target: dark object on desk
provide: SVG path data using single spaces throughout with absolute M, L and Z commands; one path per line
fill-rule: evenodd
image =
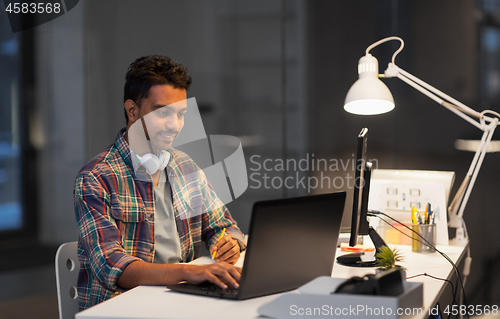
M 363 128 L 357 138 L 357 153 L 355 175 L 355 181 L 353 197 L 353 204 L 351 220 L 351 231 L 349 244 L 352 247 L 356 245 L 359 235 L 367 235 L 369 225 L 367 219 L 367 209 L 370 175 L 371 177 L 371 163 L 367 163 L 367 154 L 368 128 Z
M 403 283 L 403 278 L 405 278 L 405 273 L 403 269 L 397 268 L 392 268 L 392 269 L 384 271 L 374 275 L 370 274 L 363 277 L 353 277 L 347 280 L 339 286 L 336 289 L 333 293 L 354 294 L 370 295 L 393 296 L 398 296 L 404 292 Z
M 230 288 L 224 289 L 208 281 L 206 281 L 197 285 L 188 283 L 180 284 L 182 286 L 178 287 L 184 290 L 175 289 L 175 288 L 171 289 L 176 291 L 192 293 L 196 294 L 200 294 L 214 297 L 218 297 L 226 299 L 238 299 L 237 297 L 238 293 L 238 289 L 234 288 Z M 197 293 L 200 291 L 201 289 L 201 293 Z M 193 290 L 194 292 L 190 291 Z M 169 287 L 171 286 L 166 286 Z
M 240 282 L 240 287 L 235 294 L 227 289 L 209 288 L 206 283 L 201 286 L 185 283 L 166 286 L 170 289 L 175 291 L 233 299 L 245 299 L 262 296 L 295 289 L 320 276 L 331 276 L 346 196 L 345 192 L 334 193 L 265 201 L 254 203 L 249 232 L 249 237 L 245 259 Z
M 358 253 L 352 253 L 344 255 L 337 257 L 337 261 L 338 263 L 346 266 L 359 267 L 376 267 L 376 260 L 363 261 L 362 257 L 366 254 L 364 252 L 360 252 Z
M 368 212 L 368 202 L 372 169 L 372 163 L 367 161 L 367 154 L 368 129 L 363 127 L 357 138 L 357 152 L 354 189 L 353 198 L 353 204 L 350 239 L 349 244 L 352 247 L 356 245 L 359 235 L 369 235 L 377 251 L 383 246 L 388 246 L 377 232 L 370 226 L 367 218 Z M 355 253 L 353 254 L 339 256 L 337 260 L 341 265 L 356 267 L 376 267 L 376 259 L 367 261 L 362 259 L 363 253 Z

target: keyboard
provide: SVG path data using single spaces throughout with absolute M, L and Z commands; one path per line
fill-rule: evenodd
M 198 285 L 201 289 L 201 290 L 205 292 L 206 295 L 215 296 L 221 296 L 223 295 L 228 296 L 232 296 L 236 297 L 238 293 L 238 289 L 229 287 L 226 289 L 224 289 L 210 282 L 205 282 Z

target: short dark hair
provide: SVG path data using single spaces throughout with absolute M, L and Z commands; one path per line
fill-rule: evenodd
M 140 108 L 142 100 L 148 97 L 149 91 L 152 86 L 169 84 L 177 88 L 189 89 L 192 83 L 192 80 L 187 69 L 181 64 L 175 62 L 167 56 L 153 55 L 142 57 L 137 59 L 130 65 L 126 74 L 126 82 L 124 88 L 124 102 L 129 99 L 133 100 Z M 125 117 L 128 124 L 128 116 L 125 109 Z

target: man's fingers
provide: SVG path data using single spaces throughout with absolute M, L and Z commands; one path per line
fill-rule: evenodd
M 232 248 L 224 252 L 221 251 L 217 252 L 216 257 L 215 257 L 217 261 L 221 261 L 230 262 L 228 261 L 234 258 L 235 260 L 236 258 L 235 263 L 239 258 L 239 251 L 233 247 L 230 247 Z
M 239 253 L 240 247 L 237 241 L 231 238 L 229 240 L 222 245 L 218 245 L 217 250 L 217 252 L 215 256 L 216 258 L 229 252 L 231 253 L 227 254 L 224 258 L 220 259 L 223 260 L 232 256 L 236 253 Z M 215 249 L 211 249 L 212 254 L 214 250 Z
M 236 244 L 237 246 L 237 242 L 235 241 L 229 241 L 218 247 L 216 257 L 219 256 L 220 256 L 231 250 L 235 245 Z
M 214 279 L 213 283 L 217 284 L 223 288 L 225 288 L 218 283 L 217 282 L 222 280 L 223 281 L 227 283 L 231 286 L 236 288 L 240 287 L 238 283 L 241 277 L 241 275 L 239 271 L 234 267 L 227 264 L 223 265 L 225 266 L 218 267 L 214 267 L 213 270 L 213 274 L 215 274 L 217 278 L 217 280 Z M 218 265 L 222 265 L 224 264 L 220 264 Z
M 233 239 L 231 235 L 227 234 L 220 239 L 215 245 L 210 246 L 209 251 L 210 251 L 210 255 L 214 258 L 218 258 L 224 254 L 229 251 L 235 246 L 237 247 L 239 252 L 239 245 L 237 241 Z M 232 253 L 228 255 L 223 259 L 228 258 L 233 255 Z
M 238 268 L 226 263 L 218 263 L 202 266 L 193 266 L 190 270 L 190 275 L 186 279 L 191 282 L 195 284 L 200 283 L 204 281 L 209 281 L 215 284 L 224 289 L 225 289 L 229 286 L 236 288 L 240 287 L 238 283 L 241 277 L 241 269 Z
M 213 246 L 210 246 L 209 250 L 210 252 L 211 257 L 216 250 L 217 252 L 217 247 L 215 245 L 211 245 Z
M 218 248 L 216 249 L 220 249 L 223 246 L 228 242 L 232 240 L 232 236 L 231 235 L 226 233 L 215 245 Z
M 221 271 L 223 272 L 219 273 L 219 277 L 224 281 L 228 283 L 228 285 L 229 285 L 235 288 L 239 288 L 239 284 L 238 283 L 240 279 L 241 275 L 234 269 L 233 269 L 229 271 Z
M 206 279 L 211 282 L 224 289 L 227 289 L 228 287 L 227 285 L 216 276 L 210 273 L 207 277 Z
M 234 265 L 238 262 L 240 254 L 236 254 L 231 257 L 223 261 L 232 265 Z
M 236 278 L 238 282 L 240 281 L 241 277 L 241 273 L 242 269 L 240 267 L 236 267 L 232 266 L 231 269 L 231 275 L 234 277 L 232 278 Z
M 210 246 L 210 250 L 211 254 L 214 250 L 218 250 L 221 247 L 227 242 L 232 239 L 232 236 L 226 236 L 230 234 L 225 234 L 219 241 L 214 244 L 215 245 Z

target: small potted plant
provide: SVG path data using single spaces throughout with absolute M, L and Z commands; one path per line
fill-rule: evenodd
M 403 257 L 401 253 L 396 249 L 392 249 L 387 246 L 382 246 L 376 254 L 376 264 L 378 271 L 382 271 L 387 270 L 394 268 L 399 268 L 404 270 L 405 268 L 395 263 L 402 261 Z

